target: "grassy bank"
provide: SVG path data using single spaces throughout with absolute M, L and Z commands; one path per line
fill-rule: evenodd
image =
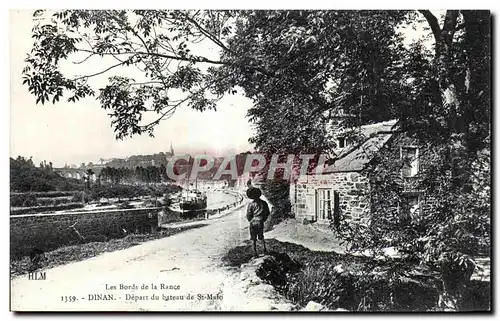
M 204 226 L 206 225 L 201 223 L 199 224 L 176 228 L 172 228 L 162 229 L 154 233 L 142 234 L 130 234 L 124 237 L 101 242 L 93 242 L 68 246 L 64 246 L 58 249 L 45 253 L 40 263 L 40 269 L 45 269 L 73 262 L 80 261 L 97 256 L 103 253 L 121 250 L 149 241 L 171 236 L 187 230 Z M 22 275 L 28 273 L 33 268 L 29 256 L 25 256 L 18 260 L 11 260 L 10 267 L 10 271 L 11 277 Z
M 256 272 L 257 276 L 271 284 L 284 296 L 299 306 L 304 307 L 310 301 L 314 301 L 323 305 L 332 310 L 342 308 L 351 311 L 440 311 L 437 307 L 438 295 L 435 278 L 424 273 L 413 273 L 419 269 L 405 262 L 387 262 L 383 265 L 378 264 L 371 259 L 339 254 L 332 252 L 324 252 L 312 251 L 300 245 L 270 239 L 266 241 L 270 255 Z M 469 284 L 465 300 L 468 304 L 464 310 L 475 311 L 483 311 L 488 309 L 490 283 L 475 281 Z M 253 251 L 250 242 L 232 249 L 223 257 L 223 261 L 230 266 L 237 267 L 251 260 Z

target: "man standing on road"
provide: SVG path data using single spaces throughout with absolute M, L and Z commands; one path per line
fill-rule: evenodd
M 250 236 L 253 243 L 254 256 L 257 256 L 257 250 L 256 246 L 257 238 L 262 241 L 264 253 L 268 252 L 267 251 L 264 239 L 264 223 L 270 215 L 269 205 L 264 200 L 260 199 L 262 194 L 259 188 L 250 187 L 246 193 L 249 198 L 253 200 L 247 207 L 247 212 L 246 217 L 249 222 Z

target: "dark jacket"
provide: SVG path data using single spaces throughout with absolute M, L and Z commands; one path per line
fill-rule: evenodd
M 259 222 L 264 223 L 262 222 L 266 221 L 270 214 L 270 211 L 267 202 L 261 199 L 257 199 L 255 200 L 254 200 L 249 204 L 247 208 L 247 212 L 246 216 L 248 221 Z

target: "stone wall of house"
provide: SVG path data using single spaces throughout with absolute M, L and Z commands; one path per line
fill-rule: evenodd
M 293 209 L 296 218 L 299 222 L 308 221 L 315 221 L 316 214 L 316 190 L 322 188 L 328 188 L 337 193 L 339 200 L 339 212 L 341 219 L 349 221 L 367 224 L 369 220 L 370 209 L 369 194 L 370 187 L 366 176 L 357 172 L 342 172 L 322 175 L 314 175 L 300 176 L 295 184 L 291 184 L 290 193 Z
M 382 197 L 382 203 L 394 208 L 396 212 L 399 207 L 396 199 L 393 204 L 389 204 L 391 199 L 386 192 L 395 192 L 396 188 L 379 193 L 375 187 L 380 185 L 383 189 L 387 189 L 386 185 L 377 184 L 377 180 L 383 179 L 384 172 L 389 168 L 393 171 L 390 175 L 394 178 L 398 177 L 401 183 L 401 169 L 399 165 L 401 156 L 401 147 L 418 146 L 418 142 L 402 134 L 396 134 L 377 155 L 375 159 L 361 172 L 344 172 L 321 175 L 314 175 L 300 176 L 296 184 L 291 184 L 290 196 L 295 216 L 300 221 L 314 221 L 316 201 L 315 190 L 319 188 L 330 188 L 339 193 L 341 218 L 350 221 L 368 223 L 373 210 L 372 206 L 377 202 L 377 195 Z M 438 200 L 417 190 L 419 176 L 409 178 L 405 178 L 401 187 L 408 193 L 421 193 L 420 207 L 423 212 L 430 211 L 435 207 Z M 425 171 L 437 155 L 432 155 L 419 147 L 419 165 L 420 171 Z
M 385 146 L 379 152 L 377 156 L 377 160 L 373 161 L 365 170 L 365 172 L 370 181 L 371 186 L 378 186 L 374 182 L 384 175 L 391 176 L 398 179 L 402 192 L 414 195 L 420 195 L 419 202 L 422 213 L 430 211 L 434 209 L 438 201 L 434 196 L 426 194 L 419 186 L 421 174 L 428 169 L 437 156 L 428 151 L 415 140 L 402 133 L 393 136 Z M 408 177 L 401 180 L 402 176 L 401 167 L 402 163 L 401 158 L 401 148 L 410 146 L 419 147 L 419 173 L 414 177 Z M 376 203 L 376 195 L 385 194 L 383 202 L 385 207 L 389 206 L 395 210 L 399 209 L 397 199 L 387 195 L 384 191 L 377 193 L 377 189 L 372 189 L 373 194 L 372 198 L 373 202 L 372 205 Z M 379 188 L 387 189 L 387 185 L 383 185 Z M 391 191 L 396 193 L 396 188 L 392 188 Z M 391 204 L 390 199 L 395 199 Z
M 31 214 L 10 216 L 10 254 L 15 257 L 29 255 L 35 247 L 43 251 L 49 251 L 64 245 L 69 245 L 83 242 L 102 241 L 112 238 L 122 237 L 128 233 L 139 232 L 143 233 L 155 230 L 158 226 L 158 208 L 148 208 L 146 209 L 127 209 L 87 212 L 78 212 L 59 214 Z

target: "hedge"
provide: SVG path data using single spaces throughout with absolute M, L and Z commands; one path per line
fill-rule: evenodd
M 27 207 L 34 206 L 38 205 L 36 196 L 32 194 L 21 194 L 23 195 L 15 194 L 11 194 L 10 197 L 10 206 L 19 207 Z
M 50 206 L 45 206 L 27 207 L 15 208 L 11 208 L 10 213 L 12 215 L 32 214 L 37 213 L 57 211 L 70 209 L 83 208 L 85 204 L 79 203 L 70 203 L 66 204 Z
M 42 206 L 52 206 L 56 205 L 67 204 L 73 202 L 73 196 L 63 196 L 59 197 L 38 197 L 37 200 L 37 205 Z
M 32 195 L 36 197 L 54 197 L 73 196 L 73 194 L 81 191 L 74 190 L 72 191 L 58 191 L 38 192 L 25 192 L 21 193 L 17 192 L 12 192 L 10 193 L 11 197 L 14 196 L 19 196 Z
M 34 193 L 10 193 L 10 206 L 15 207 L 22 207 L 45 206 L 50 206 L 69 203 L 74 202 L 75 203 L 81 201 L 81 198 L 76 200 L 71 200 L 74 198 L 74 194 L 79 192 L 38 192 Z

